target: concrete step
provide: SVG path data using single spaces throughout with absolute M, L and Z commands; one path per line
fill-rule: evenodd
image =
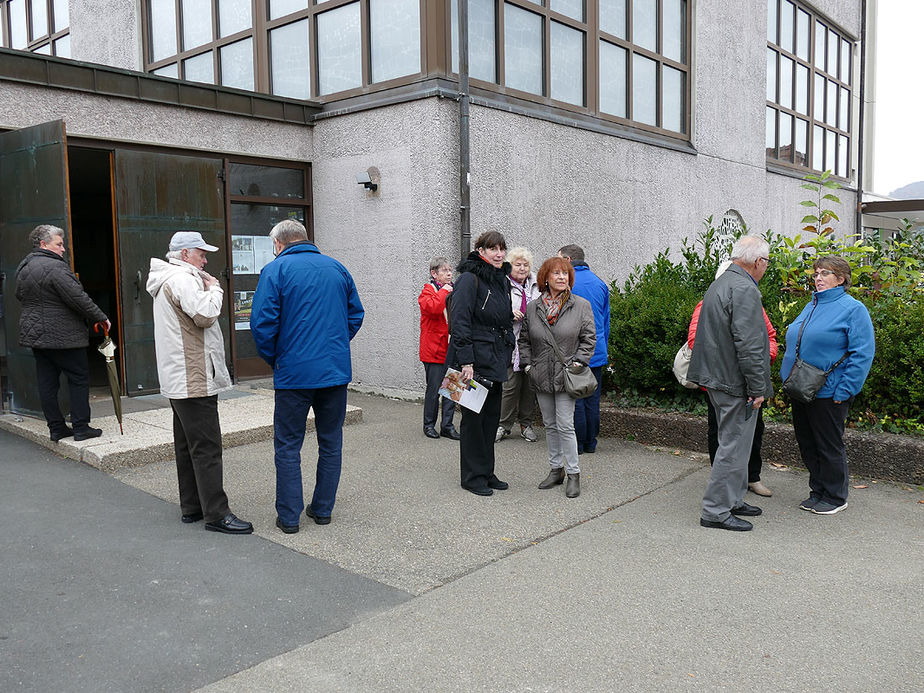
M 168 406 L 123 413 L 124 435 L 120 435 L 118 421 L 114 415 L 95 417 L 90 424 L 104 431 L 99 438 L 76 442 L 71 437 L 52 443 L 44 419 L 8 414 L 0 415 L 0 428 L 32 441 L 66 458 L 82 462 L 108 472 L 121 468 L 142 466 L 146 464 L 174 459 L 172 411 Z M 274 402 L 272 390 L 261 390 L 231 398 L 221 398 L 218 404 L 223 446 L 228 448 L 265 440 L 272 439 Z M 362 409 L 348 404 L 345 425 L 362 422 Z M 309 414 L 306 431 L 314 431 L 314 411 Z

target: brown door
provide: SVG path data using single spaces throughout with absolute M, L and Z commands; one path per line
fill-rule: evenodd
M 115 178 L 118 240 L 126 387 L 129 396 L 159 391 L 153 333 L 153 300 L 145 289 L 151 257 L 164 258 L 171 236 L 178 230 L 200 231 L 208 243 L 218 246 L 220 252 L 210 253 L 206 271 L 219 278 L 226 294 L 225 309 L 219 320 L 224 337 L 226 360 L 230 357 L 227 289 L 227 255 L 221 160 L 171 154 L 116 149 Z
M 0 255 L 0 263 L 4 334 L 12 412 L 40 415 L 41 410 L 36 383 L 35 365 L 31 350 L 18 345 L 21 305 L 15 297 L 15 272 L 19 262 L 32 250 L 27 236 L 36 225 L 49 224 L 65 229 L 65 242 L 70 254 L 72 250 L 70 233 L 66 135 L 64 121 L 55 121 L 0 134 Z M 69 260 L 73 268 L 73 255 Z

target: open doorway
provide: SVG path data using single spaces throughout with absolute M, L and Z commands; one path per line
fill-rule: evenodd
M 116 257 L 113 210 L 112 172 L 111 153 L 107 150 L 68 146 L 68 172 L 70 195 L 71 231 L 75 271 L 88 295 L 106 314 L 112 323 L 111 334 L 119 344 L 119 306 L 116 276 Z M 100 339 L 92 337 L 88 355 L 91 388 L 109 388 L 104 359 L 96 350 Z M 117 362 L 121 363 L 121 353 L 116 351 Z

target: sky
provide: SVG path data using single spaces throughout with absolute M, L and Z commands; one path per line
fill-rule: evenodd
M 876 104 L 876 119 L 874 132 L 873 191 L 880 194 L 886 194 L 909 183 L 924 180 L 924 64 L 921 43 L 924 32 L 924 0 L 879 0 L 877 50 L 877 67 L 875 76 Z

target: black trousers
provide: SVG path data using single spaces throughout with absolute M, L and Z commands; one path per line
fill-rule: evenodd
M 757 411 L 757 419 L 748 466 L 748 483 L 759 482 L 762 465 L 761 448 L 764 429 L 763 414 L 762 408 Z M 715 408 L 707 395 L 706 400 L 708 408 L 708 446 L 710 461 L 712 465 L 718 448 L 718 426 Z
M 441 397 L 438 391 L 447 370 L 446 364 L 422 362 L 425 369 L 426 385 L 423 416 L 423 428 L 436 427 L 437 419 L 440 409 L 440 400 L 442 400 L 442 412 L 440 428 L 441 431 L 448 428 L 452 425 L 455 408 L 455 403 L 448 398 Z
M 174 439 L 181 513 L 187 515 L 202 512 L 206 522 L 220 520 L 229 513 L 228 499 L 223 488 L 222 443 L 217 404 L 217 395 L 208 397 L 170 400 L 173 416 Z
M 75 431 L 85 431 L 89 426 L 91 414 L 89 403 L 89 377 L 87 353 L 85 347 L 69 349 L 33 349 L 36 364 L 37 382 L 42 409 L 49 429 L 53 433 L 62 430 L 67 426 L 58 401 L 60 374 L 65 373 L 69 388 L 71 420 Z
M 460 453 L 461 487 L 468 489 L 487 487 L 489 481 L 497 478 L 494 473 L 495 465 L 494 445 L 496 432 L 500 418 L 503 383 L 495 381 L 489 391 L 481 411 L 477 413 L 463 407 L 462 412 L 460 432 Z
M 811 495 L 834 505 L 841 505 L 847 501 L 849 482 L 848 464 L 843 436 L 850 402 L 835 403 L 831 398 L 813 400 L 810 404 L 792 403 L 792 413 L 795 437 L 799 446 L 802 460 L 809 473 L 809 482 Z

